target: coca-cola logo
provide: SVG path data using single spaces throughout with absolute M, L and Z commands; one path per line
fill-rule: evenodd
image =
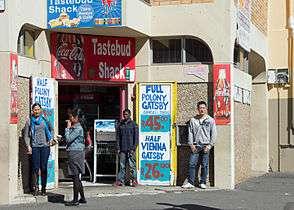
M 74 44 L 69 45 L 68 43 L 62 43 L 57 49 L 57 60 L 63 60 L 80 61 L 84 61 L 84 52 L 82 48 L 77 46 Z

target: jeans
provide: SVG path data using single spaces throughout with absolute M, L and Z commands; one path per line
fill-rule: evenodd
M 136 159 L 135 152 L 131 153 L 127 152 L 120 152 L 119 156 L 120 158 L 120 169 L 117 178 L 117 180 L 123 183 L 124 183 L 125 179 L 126 169 L 126 164 L 128 161 L 130 173 L 130 180 L 136 180 L 137 176 L 136 171 Z
M 46 186 L 47 178 L 47 169 L 48 161 L 50 153 L 50 147 L 32 147 L 32 166 L 33 174 L 37 175 L 36 176 L 36 182 L 39 180 L 37 179 L 39 172 L 40 169 L 41 171 L 41 182 L 42 187 L 44 187 Z M 36 183 L 33 183 L 33 185 L 36 185 Z
M 195 178 L 195 174 L 196 166 L 198 162 L 198 161 L 200 157 L 201 171 L 200 184 L 206 184 L 206 180 L 208 172 L 209 156 L 209 151 L 206 153 L 204 153 L 203 148 L 199 147 L 197 147 L 197 151 L 193 153 L 192 152 L 190 156 L 189 167 L 189 176 L 188 180 L 193 186 L 194 184 Z

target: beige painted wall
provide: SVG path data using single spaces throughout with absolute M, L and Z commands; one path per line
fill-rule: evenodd
M 269 47 L 268 68 L 287 68 L 288 64 L 288 32 L 287 28 L 286 5 L 286 1 L 274 0 L 270 1 L 269 2 L 269 30 L 268 39 L 269 37 L 268 45 Z
M 217 188 L 228 189 L 233 189 L 235 184 L 235 178 L 234 157 L 234 150 L 232 138 L 231 134 L 232 130 L 232 126 L 217 126 L 217 139 L 214 150 L 215 176 L 215 185 Z
M 11 169 L 9 152 L 10 148 L 10 135 L 13 128 L 10 129 L 10 123 L 9 125 L 10 115 L 10 101 L 10 97 L 9 62 L 9 55 L 5 53 L 0 53 L 0 59 L 1 67 L 0 65 L 1 82 L 0 101 L 1 106 L 0 113 L 0 117 L 1 121 L 0 126 L 0 134 L 1 132 L 0 141 L 0 171 L 1 171 L 0 176 L 0 184 L 1 188 L 6 190 L 0 190 L 0 203 L 9 203 L 9 195 L 13 193 L 13 189 L 9 188 L 11 187 L 10 175 Z
M 211 49 L 215 63 L 232 62 L 233 58 L 233 49 L 235 38 L 235 8 L 233 1 L 216 1 L 212 4 L 202 4 L 180 5 L 172 5 L 156 7 L 152 7 L 151 32 L 151 36 L 177 36 L 188 35 L 200 38 L 206 42 Z
M 151 22 L 150 24 L 151 16 L 151 9 L 152 7 L 147 4 L 143 2 L 138 0 L 134 1 L 125 0 L 124 2 L 125 8 L 123 11 L 124 16 L 123 21 L 123 25 L 125 25 L 128 27 L 145 34 L 150 34 L 151 30 Z
M 6 5 L 6 11 L 0 15 L 0 25 L 1 29 L 8 29 L 4 30 L 6 34 L 1 33 L 1 37 L 0 41 L 1 51 L 8 51 L 17 52 L 17 39 L 21 28 L 25 23 L 29 23 L 36 26 L 41 28 L 45 28 L 47 26 L 46 22 L 47 22 L 46 14 L 47 15 L 47 1 L 19 0 L 21 1 L 5 1 Z
M 268 103 L 267 84 L 252 84 L 252 94 L 251 115 L 251 119 L 250 123 L 251 127 L 252 154 L 252 169 L 253 173 L 259 173 L 257 174 L 268 172 L 269 168 L 269 142 L 268 111 Z
M 294 163 L 293 161 L 294 157 L 294 153 L 293 148 L 282 148 L 281 151 L 281 171 L 284 172 L 294 172 Z

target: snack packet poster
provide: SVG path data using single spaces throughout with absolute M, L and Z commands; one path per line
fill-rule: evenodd
M 121 25 L 121 12 L 122 4 L 121 0 L 47 0 L 47 24 L 48 28 L 79 28 L 101 26 L 117 26 Z

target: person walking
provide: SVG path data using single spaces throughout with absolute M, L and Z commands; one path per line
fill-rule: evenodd
M 118 124 L 116 130 L 117 150 L 119 155 L 119 159 L 120 167 L 119 172 L 117 176 L 116 186 L 121 186 L 125 185 L 126 163 L 128 162 L 129 166 L 130 182 L 130 186 L 134 187 L 137 185 L 136 164 L 136 148 L 138 144 L 138 127 L 136 123 L 130 118 L 131 114 L 131 112 L 128 108 L 123 111 L 123 118 Z
M 41 195 L 46 196 L 47 172 L 48 161 L 50 153 L 50 146 L 54 144 L 53 137 L 54 132 L 50 122 L 46 119 L 42 113 L 42 106 L 38 103 L 34 103 L 32 106 L 32 114 L 30 118 L 26 122 L 24 129 L 24 139 L 26 144 L 27 150 L 27 154 L 32 156 L 32 191 L 34 196 L 37 196 L 39 193 L 38 179 L 39 171 L 41 171 Z
M 188 129 L 188 143 L 191 149 L 191 153 L 189 163 L 189 171 L 188 182 L 181 186 L 184 188 L 193 188 L 195 180 L 195 172 L 198 161 L 200 158 L 201 172 L 200 183 L 199 187 L 206 190 L 206 181 L 208 172 L 209 154 L 210 150 L 215 143 L 217 133 L 216 131 L 216 127 L 214 119 L 207 114 L 207 105 L 205 101 L 201 101 L 197 103 L 197 107 L 198 113 L 195 117 L 191 118 Z
M 85 148 L 84 141 L 84 130 L 81 124 L 82 114 L 80 109 L 74 108 L 69 114 L 69 120 L 67 120 L 67 126 L 65 129 L 65 136 L 66 144 L 68 155 L 68 174 L 72 177 L 73 183 L 73 200 L 64 204 L 67 206 L 76 206 L 80 203 L 87 203 L 86 199 L 85 199 L 83 186 L 81 180 L 81 174 L 85 174 L 85 170 L 84 161 L 85 157 L 84 148 Z M 78 199 L 80 193 L 80 201 Z

